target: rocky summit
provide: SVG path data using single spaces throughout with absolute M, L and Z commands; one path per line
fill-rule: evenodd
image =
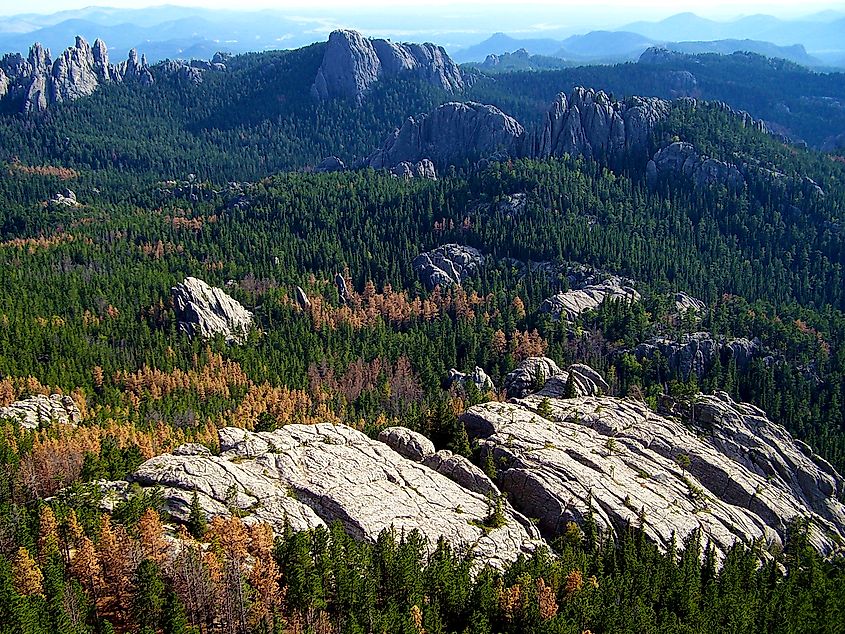
M 188 277 L 181 283 L 171 288 L 171 292 L 180 329 L 189 335 L 209 338 L 221 334 L 228 343 L 239 343 L 244 341 L 246 333 L 252 325 L 253 317 L 244 307 L 221 289 L 210 286 L 202 280 L 192 277 Z
M 614 101 L 602 91 L 575 87 L 570 94 L 560 93 L 553 102 L 546 116 L 544 126 L 535 144 L 533 154 L 538 157 L 561 156 L 565 154 L 584 156 L 588 158 L 600 158 L 612 161 L 620 159 L 628 153 L 645 158 L 649 142 L 656 124 L 663 120 L 669 113 L 669 102 L 654 98 L 633 97 L 623 102 Z
M 845 506 L 840 502 L 845 486 L 842 477 L 827 463 L 753 406 L 732 401 L 726 394 L 699 395 L 688 402 L 666 402 L 661 415 L 652 411 L 642 401 L 589 395 L 566 399 L 538 393 L 509 403 L 488 403 L 471 407 L 462 417 L 470 435 L 480 442 L 482 454 L 490 454 L 498 468 L 498 484 L 519 511 L 536 520 L 545 536 L 557 535 L 571 521 L 583 524 L 591 513 L 599 528 L 619 531 L 630 525 L 639 526 L 663 549 L 697 529 L 722 555 L 737 541 L 746 543 L 759 538 L 773 553 L 781 547 L 791 521 L 801 518 L 809 520 L 811 542 L 824 554 L 842 549 L 845 544 Z
M 407 118 L 401 128 L 397 129 L 386 138 L 381 148 L 372 153 L 366 161 L 367 165 L 375 169 L 391 169 L 404 162 L 415 164 L 424 159 L 430 159 L 438 169 L 464 161 L 495 156 L 518 156 L 523 154 L 526 135 L 524 128 L 517 120 L 493 106 L 472 102 L 463 103 L 451 102 L 440 106 L 430 113 Z
M 153 77 L 145 58 L 139 58 L 135 50 L 130 51 L 128 59 L 118 64 L 110 64 L 106 44 L 97 38 L 92 47 L 83 37 L 77 36 L 74 45 L 61 53 L 54 61 L 49 51 L 37 43 L 32 46 L 26 59 L 18 54 L 5 55 L 0 62 L 0 99 L 12 102 L 21 112 L 43 111 L 53 104 L 77 99 L 92 94 L 101 84 L 112 82 L 135 81 L 145 84 L 153 83 Z
M 353 30 L 336 30 L 330 34 L 323 58 L 312 87 L 312 94 L 320 99 L 339 98 L 350 98 L 360 102 L 371 87 L 383 77 L 416 76 L 439 88 L 451 92 L 461 90 L 465 84 L 460 70 L 442 47 L 432 44 L 395 43 L 385 39 L 370 39 Z
M 404 457 L 385 442 L 376 441 L 349 427 L 324 423 L 316 425 L 290 425 L 272 432 L 253 433 L 232 427 L 219 430 L 221 453 L 215 457 L 203 446 L 189 445 L 146 461 L 129 479 L 143 487 L 160 487 L 168 511 L 178 519 L 187 520 L 194 493 L 208 516 L 225 516 L 235 513 L 249 523 L 266 521 L 280 534 L 288 522 L 295 531 L 340 521 L 350 536 L 374 542 L 382 531 L 392 529 L 398 534 L 418 530 L 433 546 L 441 536 L 457 547 L 468 547 L 482 562 L 500 567 L 543 544 L 535 527 L 504 502 L 494 523 L 495 501 L 478 490 L 497 491 L 474 465 L 445 451 L 436 454 L 427 439 L 402 428 L 387 429 L 384 438 L 414 459 Z M 109 498 L 124 497 L 128 486 L 119 482 L 103 484 Z M 471 489 L 455 480 L 465 481 Z

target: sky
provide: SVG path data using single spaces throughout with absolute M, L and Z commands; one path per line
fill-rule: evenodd
M 696 0 L 601 0 L 595 3 L 587 3 L 582 0 L 530 0 L 516 3 L 512 0 L 427 0 L 423 3 L 413 3 L 410 10 L 422 13 L 453 12 L 465 16 L 478 12 L 518 10 L 569 16 L 576 14 L 611 20 L 616 17 L 621 19 L 662 17 L 685 11 L 691 11 L 703 16 L 723 19 L 758 13 L 789 17 L 794 17 L 828 9 L 845 10 L 845 1 L 813 0 L 798 2 L 791 0 Z M 170 4 L 185 6 L 198 6 L 215 9 L 223 8 L 316 11 L 349 11 L 352 6 L 367 10 L 393 12 L 401 5 L 393 0 L 311 0 L 240 0 L 234 4 L 231 0 L 173 0 Z M 96 5 L 126 8 L 137 8 L 164 3 L 141 0 L 32 0 L 24 4 L 18 0 L 0 0 L 0 15 L 14 15 L 24 13 L 50 13 Z

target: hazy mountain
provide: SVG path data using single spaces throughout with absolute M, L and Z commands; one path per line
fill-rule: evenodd
M 554 56 L 561 48 L 561 41 L 541 38 L 517 39 L 502 33 L 497 33 L 475 45 L 455 52 L 452 57 L 460 63 L 467 62 L 479 62 L 485 60 L 488 55 L 501 55 L 523 49 L 534 55 Z
M 645 50 L 657 42 L 637 33 L 625 31 L 592 31 L 583 35 L 572 36 L 561 42 L 561 48 L 556 52 L 557 56 L 565 58 L 593 59 L 635 59 Z

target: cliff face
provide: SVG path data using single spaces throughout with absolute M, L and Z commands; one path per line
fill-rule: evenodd
M 0 99 L 9 99 L 15 101 L 23 112 L 43 111 L 53 104 L 77 99 L 92 94 L 102 83 L 129 81 L 136 81 L 146 84 L 154 82 L 145 58 L 138 59 L 136 51 L 131 51 L 127 60 L 115 65 L 109 62 L 107 47 L 101 40 L 95 40 L 92 47 L 83 37 L 77 37 L 74 45 L 61 53 L 55 60 L 51 59 L 50 52 L 37 43 L 32 46 L 26 59 L 17 54 L 7 55 L 0 61 Z
M 360 101 L 371 86 L 382 78 L 409 75 L 416 76 L 438 87 L 451 92 L 461 90 L 464 86 L 464 80 L 459 68 L 451 59 L 442 47 L 430 43 L 420 44 L 400 44 L 381 39 L 370 39 L 353 30 L 337 30 L 330 34 L 323 60 L 312 86 L 312 94 L 320 99 L 349 98 Z

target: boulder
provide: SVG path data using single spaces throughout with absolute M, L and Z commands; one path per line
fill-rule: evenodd
M 58 394 L 51 395 L 37 395 L 14 402 L 7 406 L 0 408 L 0 420 L 9 419 L 17 422 L 23 427 L 29 429 L 36 429 L 42 424 L 48 425 L 54 423 L 66 425 L 76 425 L 83 419 L 78 407 L 70 396 Z
M 382 430 L 379 434 L 378 440 L 386 444 L 403 457 L 416 462 L 421 462 L 422 460 L 435 453 L 435 448 L 431 440 L 419 433 L 404 427 L 389 427 Z
M 430 43 L 422 44 L 400 44 L 381 39 L 369 39 L 353 30 L 336 30 L 330 34 L 323 58 L 312 87 L 312 94 L 319 99 L 350 98 L 360 103 L 369 89 L 383 77 L 415 76 L 439 88 L 451 92 L 464 89 L 464 81 L 461 72 L 442 47 Z
M 189 335 L 210 338 L 222 333 L 227 343 L 243 343 L 253 323 L 253 314 L 222 290 L 211 286 L 198 278 L 188 277 L 183 282 L 171 288 L 171 292 L 180 329 Z
M 652 412 L 644 403 L 609 397 L 550 398 L 537 394 L 509 403 L 488 403 L 470 408 L 462 417 L 470 436 L 478 440 L 483 455 L 490 453 L 499 470 L 497 482 L 518 510 L 538 521 L 538 526 L 548 539 L 560 534 L 568 521 L 583 523 L 592 504 L 592 516 L 600 529 L 618 531 L 641 524 L 646 534 L 663 549 L 697 529 L 721 556 L 737 541 L 763 540 L 765 544 L 781 545 L 791 519 L 809 518 L 811 543 L 824 554 L 838 550 L 845 539 L 845 506 L 840 502 L 845 486 L 841 476 L 753 406 L 734 402 L 725 395 L 703 396 L 664 407 L 664 415 Z
M 433 469 L 403 457 L 388 446 L 348 427 L 324 423 L 315 425 L 289 425 L 275 431 L 254 433 L 234 428 L 220 429 L 221 455 L 161 455 L 142 464 L 129 479 L 143 487 L 160 487 L 167 511 L 185 522 L 193 492 L 208 515 L 228 515 L 235 512 L 248 523 L 262 521 L 270 523 L 278 535 L 284 531 L 286 520 L 295 531 L 340 521 L 350 536 L 373 542 L 383 530 L 395 530 L 398 534 L 418 530 L 433 548 L 441 536 L 457 548 L 469 548 L 477 557 L 478 567 L 488 564 L 500 568 L 544 543 L 529 532 L 506 501 L 502 508 L 504 524 L 497 527 L 486 526 L 494 505 L 487 496 L 468 489 Z
M 346 304 L 350 301 L 351 297 L 346 281 L 343 275 L 339 273 L 336 273 L 334 278 L 338 293 L 339 298 L 342 303 Z
M 694 311 L 697 315 L 702 316 L 706 310 L 706 305 L 703 301 L 693 297 L 684 292 L 679 292 L 675 294 L 674 299 L 675 308 L 678 315 L 683 315 L 689 311 Z
M 457 386 L 465 388 L 469 382 L 474 385 L 481 393 L 485 393 L 489 391 L 495 391 L 495 386 L 492 380 L 482 368 L 476 366 L 471 374 L 464 373 L 454 369 L 450 369 L 447 381 L 449 386 Z
M 513 398 L 521 397 L 542 388 L 550 378 L 561 375 L 562 371 L 552 359 L 545 357 L 529 357 L 520 362 L 518 366 L 504 377 L 503 387 L 508 397 Z
M 305 291 L 299 286 L 295 286 L 295 295 L 297 303 L 302 310 L 307 310 L 311 307 L 311 303 Z
M 413 269 L 428 289 L 433 290 L 437 285 L 444 287 L 461 284 L 466 280 L 480 273 L 485 263 L 485 256 L 475 248 L 456 244 L 445 244 L 431 251 L 420 254 L 412 262 Z

